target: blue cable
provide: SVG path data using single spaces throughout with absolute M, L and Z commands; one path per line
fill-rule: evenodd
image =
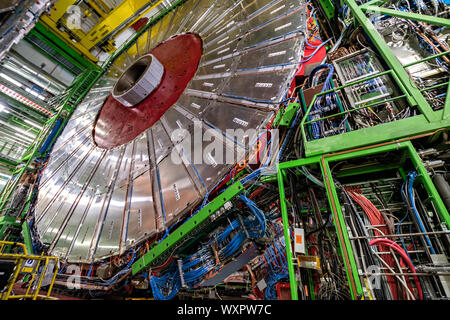
M 329 64 L 322 64 L 313 69 L 309 77 L 311 85 L 314 74 L 318 71 L 322 69 L 329 69 L 328 74 L 321 92 L 324 92 L 332 89 L 331 84 L 332 78 L 334 71 L 334 67 Z M 316 117 L 319 118 L 322 116 L 321 108 L 321 104 L 324 96 L 322 95 L 317 98 L 312 108 L 311 113 L 314 113 L 314 115 L 309 115 L 309 121 L 314 120 Z M 311 124 L 312 131 L 314 140 L 321 138 L 320 130 L 321 132 L 319 120 Z M 335 93 L 331 93 L 326 95 L 325 94 L 326 104 L 333 109 L 337 106 L 331 99 L 335 97 Z
M 408 215 L 408 211 L 406 211 L 406 213 L 402 219 L 399 222 L 396 230 L 397 234 L 400 234 L 400 226 L 404 221 Z M 404 242 L 404 241 L 403 237 L 400 237 L 400 240 L 404 249 L 404 250 L 408 256 L 412 263 L 412 260 L 410 256 L 409 255 L 408 251 Z M 401 194 L 404 203 L 405 202 L 406 204 L 406 199 L 404 198 L 403 191 Z M 401 189 L 403 190 L 406 184 L 406 180 L 405 182 L 403 182 Z
M 411 172 L 408 174 L 409 180 L 408 186 L 409 194 L 414 213 L 418 221 L 420 228 L 423 233 L 427 232 L 426 231 L 422 223 L 422 221 L 416 208 L 413 193 L 413 185 L 414 181 L 417 176 L 417 172 L 413 171 L 415 172 Z M 425 238 L 430 248 L 431 253 L 435 255 L 435 252 L 433 248 L 429 238 L 428 235 L 425 235 Z

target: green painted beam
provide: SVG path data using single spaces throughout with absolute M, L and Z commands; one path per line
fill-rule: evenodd
M 412 143 L 409 141 L 404 143 L 408 150 L 410 158 L 418 174 L 418 177 L 422 182 L 427 192 L 430 196 L 436 210 L 440 216 L 441 220 L 445 222 L 448 228 L 450 228 L 450 216 L 447 210 L 445 205 L 442 200 L 426 169 L 423 164 L 422 160 L 416 151 Z
M 335 184 L 333 180 L 332 173 L 329 164 L 329 160 L 322 157 L 321 160 L 321 170 L 324 182 L 327 192 L 327 196 L 330 207 L 332 210 L 334 223 L 338 238 L 337 236 L 343 255 L 343 260 L 351 294 L 353 300 L 357 300 L 364 295 L 359 277 L 357 265 L 350 241 L 349 235 L 346 226 L 344 216 Z
M 279 125 L 282 126 L 286 127 L 290 127 L 290 126 L 300 107 L 300 104 L 298 103 L 289 103 L 284 112 L 280 120 Z
M 363 8 L 367 6 L 374 6 L 381 5 L 389 1 L 390 0 L 373 0 L 369 1 L 361 5 L 360 7 Z
M 280 108 L 279 108 L 274 120 L 272 124 L 273 129 L 274 128 L 278 127 L 279 124 L 283 115 L 285 108 L 284 106 L 280 105 Z
M 443 114 L 442 118 L 445 120 L 446 120 L 450 119 L 450 80 L 447 87 L 446 97 L 444 105 Z
M 12 159 L 4 158 L 1 154 L 0 156 L 0 163 L 3 163 L 9 166 L 13 166 L 14 167 L 18 165 L 18 163 L 13 161 Z
M 419 14 L 411 12 L 407 12 L 396 10 L 370 5 L 361 7 L 361 11 L 368 12 L 379 13 L 385 15 L 402 18 L 410 20 L 419 21 L 427 23 L 432 25 L 450 27 L 450 20 L 440 17 L 427 15 Z
M 321 156 L 316 156 L 314 157 L 310 157 L 302 159 L 299 159 L 281 163 L 278 164 L 278 169 L 282 169 L 282 170 L 294 168 L 298 167 L 311 165 L 320 163 Z
M 326 15 L 328 19 L 330 19 L 334 18 L 335 14 L 335 8 L 333 2 L 330 0 L 319 0 L 320 4 Z
M 406 68 L 410 67 L 414 65 L 438 58 L 442 56 L 449 55 L 450 55 L 450 51 L 447 51 L 443 52 L 425 57 L 425 58 L 418 60 L 412 62 L 404 65 L 403 67 Z
M 432 122 L 428 122 L 423 115 L 420 115 L 408 118 L 367 128 L 357 130 L 316 140 L 309 141 L 305 142 L 305 154 L 308 157 L 361 147 L 371 145 L 402 138 L 430 132 L 444 128 L 450 128 L 450 119 L 441 120 Z M 437 116 L 442 117 L 443 111 L 441 110 L 435 112 Z
M 280 169 L 279 164 L 277 167 L 277 172 L 278 184 L 280 195 L 280 203 L 281 209 L 284 234 L 286 253 L 290 284 L 291 296 L 291 300 L 298 300 L 298 294 L 297 283 L 293 261 L 293 255 L 292 255 L 290 230 L 286 200 L 284 184 L 283 173 L 283 169 Z
M 22 234 L 24 241 L 24 243 L 26 247 L 29 254 L 33 254 L 33 248 L 31 234 L 29 228 L 28 221 L 26 220 L 22 222 Z
M 1 216 L 0 219 L 0 239 L 2 239 L 4 233 L 8 227 L 8 226 L 12 225 L 15 226 L 19 226 L 19 223 L 16 222 L 16 218 L 15 217 L 5 216 Z
M 186 237 L 195 229 L 204 222 L 227 202 L 234 198 L 237 195 L 244 191 L 244 188 L 240 181 L 238 181 L 228 188 L 215 199 L 207 205 L 196 214 L 170 234 L 153 248 L 139 259 L 132 265 L 132 274 L 134 275 L 147 268 L 157 259 Z
M 31 130 L 33 131 L 37 134 L 41 131 L 36 128 L 31 126 L 17 119 L 13 118 L 11 118 L 11 122 L 13 122 L 19 125 L 25 129 L 26 130 Z

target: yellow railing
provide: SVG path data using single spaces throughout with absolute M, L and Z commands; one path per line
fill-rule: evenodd
M 12 277 L 9 281 L 4 292 L 0 296 L 0 300 L 17 299 L 30 299 L 34 300 L 38 299 L 55 299 L 50 296 L 58 270 L 58 257 L 31 255 L 28 254 L 26 247 L 23 243 L 19 243 L 6 241 L 0 241 L 0 260 L 15 261 L 15 266 Z M 39 295 L 40 289 L 48 268 L 51 261 L 54 261 L 54 265 L 52 279 L 46 295 Z M 13 287 L 17 282 L 20 274 L 26 274 L 29 280 L 25 293 L 18 295 L 13 294 Z M 21 253 L 12 253 L 15 251 L 21 251 Z M 43 262 L 43 267 L 39 272 L 39 269 L 42 265 Z M 15 248 L 21 250 L 12 250 Z

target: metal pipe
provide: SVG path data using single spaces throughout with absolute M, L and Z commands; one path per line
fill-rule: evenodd
M 420 265 L 415 267 L 417 271 L 422 271 L 422 272 L 435 274 L 437 273 L 441 274 L 443 273 L 450 274 L 450 266 L 428 266 Z
M 435 274 L 423 273 L 360 273 L 360 275 L 367 276 L 408 276 L 432 276 Z M 450 274 L 450 272 L 447 272 L 443 273 L 438 273 L 441 275 L 445 275 Z
M 432 178 L 432 180 L 436 187 L 445 204 L 446 208 L 450 210 L 450 185 L 442 174 L 435 174 Z
M 364 236 L 350 237 L 351 240 L 359 239 L 363 239 L 382 238 L 403 237 L 412 236 L 429 235 L 446 234 L 450 234 L 450 231 L 437 231 L 433 232 L 428 232 L 412 233 L 396 234 L 390 235 L 392 234 L 381 235 L 375 236 L 377 235 L 371 236 Z

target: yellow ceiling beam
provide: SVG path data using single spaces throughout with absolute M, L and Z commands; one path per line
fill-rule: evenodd
M 42 16 L 52 21 L 53 21 L 55 25 L 57 23 L 59 19 L 61 19 L 66 12 L 69 7 L 74 4 L 77 0 L 58 0 L 56 2 L 52 8 L 50 16 Z
M 95 46 L 98 42 L 111 32 L 119 27 L 122 22 L 132 16 L 145 5 L 150 1 L 146 0 L 125 0 L 117 7 L 113 10 L 98 24 L 93 28 L 90 31 L 80 42 L 85 48 L 90 49 Z M 129 24 L 128 23 L 127 27 L 139 19 L 149 11 L 158 5 L 162 0 L 157 2 Z
M 90 60 L 95 63 L 99 60 L 89 52 L 94 48 L 96 44 L 106 36 L 119 27 L 121 23 L 129 18 L 142 8 L 149 3 L 149 0 L 125 0 L 118 6 L 109 12 L 104 6 L 104 3 L 100 0 L 88 0 L 89 5 L 101 15 L 101 21 L 90 30 L 88 34 L 84 34 L 81 29 L 72 29 L 71 32 L 79 38 L 79 41 L 72 40 L 67 32 L 61 30 L 57 27 L 58 23 L 66 24 L 64 16 L 70 6 L 74 5 L 77 0 L 58 0 L 55 4 L 50 15 L 41 16 L 41 22 L 53 31 L 59 37 L 63 40 L 70 46 Z M 127 25 L 122 27 L 119 33 L 126 29 L 141 18 L 150 11 L 160 4 L 164 0 L 158 0 Z M 110 48 L 104 47 L 109 52 L 113 52 L 115 49 L 111 40 L 110 43 Z
M 47 16 L 42 15 L 39 21 L 52 30 L 53 34 L 54 33 L 68 45 L 70 46 L 93 62 L 98 62 L 98 59 L 93 55 L 84 47 L 78 42 L 76 42 L 72 41 L 67 33 L 59 30 L 57 27 L 55 22 Z
M 110 9 L 110 7 L 106 4 L 105 3 L 103 0 L 95 0 L 95 1 L 98 5 L 104 9 L 105 10 L 103 11 L 108 13 L 112 11 L 112 9 Z
M 96 10 L 96 11 L 101 17 L 102 18 L 106 17 L 108 12 L 103 10 L 106 10 L 104 9 L 98 5 L 97 4 L 95 1 L 89 0 L 88 3 L 92 8 Z

